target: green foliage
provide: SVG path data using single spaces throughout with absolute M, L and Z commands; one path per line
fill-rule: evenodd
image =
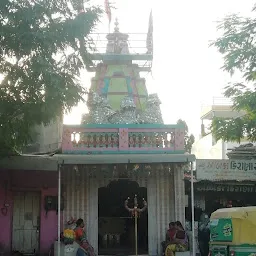
M 186 152 L 191 153 L 192 146 L 195 141 L 195 138 L 193 134 L 189 134 L 187 123 L 183 120 L 179 119 L 177 122 L 178 125 L 183 125 L 185 128 L 185 136 L 184 141 L 185 139 L 184 145 L 185 143 L 185 148 Z
M 13 152 L 20 149 L 29 142 L 31 129 L 35 124 L 47 124 L 55 118 L 70 109 L 83 99 L 85 91 L 79 80 L 80 70 L 91 63 L 88 51 L 91 46 L 89 35 L 93 30 L 98 22 L 102 10 L 98 7 L 89 7 L 89 1 L 85 1 L 87 6 L 83 12 L 79 12 L 84 4 L 82 0 L 34 0 L 0 0 L 0 72 L 3 76 L 0 86 L 0 139 L 1 147 L 4 152 Z
M 222 139 L 226 141 L 235 141 L 240 142 L 241 138 L 246 138 L 252 141 L 256 141 L 256 89 L 255 85 L 256 71 L 256 18 L 245 18 L 234 14 L 227 17 L 219 24 L 218 29 L 222 31 L 222 36 L 216 39 L 211 45 L 217 48 L 222 55 L 224 60 L 223 70 L 228 72 L 232 75 L 237 71 L 241 72 L 246 83 L 253 83 L 252 87 L 246 86 L 242 83 L 229 84 L 225 89 L 224 97 L 232 98 L 234 110 L 241 113 L 237 118 L 229 119 L 219 118 L 215 118 L 212 123 L 211 129 L 217 140 Z

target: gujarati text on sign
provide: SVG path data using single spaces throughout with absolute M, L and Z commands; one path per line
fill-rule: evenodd
M 203 159 L 197 159 L 196 162 L 196 166 L 197 180 L 221 181 L 227 180 L 244 181 L 256 181 L 256 161 L 240 160 L 225 160 Z

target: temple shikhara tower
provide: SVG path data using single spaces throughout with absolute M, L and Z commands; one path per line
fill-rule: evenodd
M 83 119 L 83 123 L 100 124 L 162 124 L 163 122 L 160 107 L 161 102 L 156 94 L 148 94 L 145 79 L 140 76 L 141 72 L 150 72 L 153 53 L 152 42 L 148 47 L 144 47 L 145 53 L 134 53 L 129 48 L 129 35 L 119 31 L 118 22 L 116 19 L 114 32 L 107 35 L 107 41 L 106 52 L 103 54 L 93 54 L 94 61 L 103 60 L 89 70 L 95 71 L 95 76 L 91 82 L 91 86 L 87 104 L 89 110 L 89 114 L 85 115 Z M 148 40 L 151 40 L 148 34 Z

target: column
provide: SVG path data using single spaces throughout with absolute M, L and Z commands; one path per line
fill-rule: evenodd
M 180 221 L 184 226 L 185 224 L 185 193 L 184 178 L 184 174 L 182 168 L 176 165 L 174 172 L 174 183 L 175 189 L 174 187 L 175 193 L 175 216 L 176 220 Z
M 98 184 L 96 178 L 91 177 L 87 177 L 88 181 L 87 182 L 88 187 L 87 200 L 88 209 L 87 216 L 86 231 L 88 235 L 88 238 L 89 242 L 93 247 L 95 251 L 96 255 L 98 255 Z
M 148 250 L 148 255 L 150 256 L 154 256 L 158 254 L 157 251 L 158 244 L 157 231 L 157 210 L 156 203 L 157 197 L 156 199 L 157 192 L 156 185 L 156 181 L 153 176 L 148 179 L 147 193 L 148 201 L 148 246 L 149 246 Z

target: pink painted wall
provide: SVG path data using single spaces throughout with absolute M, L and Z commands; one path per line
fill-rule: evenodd
M 44 198 L 46 195 L 57 196 L 58 189 L 57 188 L 58 181 L 57 176 L 57 172 L 49 172 L 27 171 L 15 171 L 9 172 L 0 170 L 1 175 L 0 182 L 0 209 L 2 208 L 6 198 L 6 203 L 10 204 L 7 215 L 5 217 L 0 211 L 0 226 L 1 230 L 0 235 L 0 245 L 4 246 L 6 251 L 10 251 L 11 247 L 12 235 L 12 217 L 13 203 L 12 194 L 16 191 L 37 191 L 41 192 L 41 213 L 40 242 L 40 252 L 43 253 L 48 252 L 52 244 L 57 237 L 57 215 L 55 211 L 51 212 L 51 211 L 46 215 L 44 209 Z M 6 194 L 5 186 L 6 182 L 8 185 Z

